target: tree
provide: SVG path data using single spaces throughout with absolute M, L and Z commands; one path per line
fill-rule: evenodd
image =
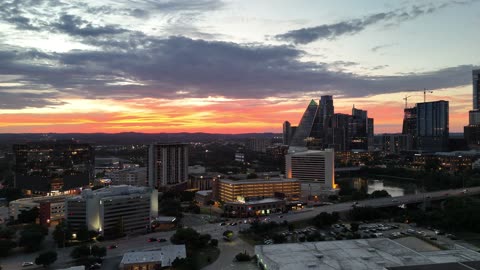
M 85 241 L 90 240 L 89 237 L 89 231 L 87 226 L 86 225 L 82 225 L 77 231 L 77 240 L 81 241 Z
M 19 214 L 18 215 L 18 222 L 21 223 L 35 223 L 37 218 L 39 217 L 39 208 L 37 207 L 35 207 L 29 210 L 21 210 Z
M 12 239 L 15 235 L 15 229 L 14 229 L 10 227 L 2 227 L 4 228 L 0 228 L 0 239 Z
M 52 234 L 54 239 L 57 244 L 58 247 L 64 247 L 66 241 L 71 239 L 72 237 L 72 233 L 66 221 L 62 219 L 57 225 L 54 230 Z
M 38 265 L 42 265 L 45 267 L 54 263 L 57 259 L 57 253 L 54 251 L 46 251 L 48 252 L 40 253 L 39 255 L 35 260 L 35 264 Z
M 249 254 L 245 251 L 245 252 L 238 253 L 235 257 L 236 260 L 240 262 L 249 261 L 251 260 L 251 258 Z
M 96 245 L 93 245 L 91 248 L 91 255 L 98 258 L 105 257 L 107 253 L 107 249 L 104 247 L 100 247 Z
M 351 231 L 353 232 L 357 232 L 359 228 L 359 224 L 357 223 L 351 223 L 350 226 Z
M 0 240 L 0 256 L 7 256 L 11 250 L 17 246 L 15 242 L 11 240 L 7 239 L 8 240 Z
M 90 247 L 86 245 L 82 245 L 76 247 L 71 251 L 70 256 L 75 259 L 83 258 L 87 258 L 90 254 Z
M 216 247 L 218 246 L 218 240 L 216 239 L 211 239 L 209 244 L 211 245 L 209 246 Z
M 39 250 L 45 237 L 48 233 L 48 229 L 40 225 L 34 224 L 27 226 L 22 230 L 20 234 L 19 245 L 20 246 L 24 247 L 27 252 L 29 252 Z
M 172 263 L 172 265 L 173 269 L 180 270 L 197 270 L 198 268 L 197 263 L 196 265 L 192 258 L 176 258 Z
M 321 228 L 322 227 L 329 226 L 333 224 L 339 220 L 339 216 L 337 212 L 334 212 L 330 214 L 325 212 L 322 212 L 313 218 L 313 224 L 317 227 Z
M 377 190 L 373 192 L 372 193 L 370 196 L 372 198 L 378 198 L 391 197 L 391 195 L 385 190 Z

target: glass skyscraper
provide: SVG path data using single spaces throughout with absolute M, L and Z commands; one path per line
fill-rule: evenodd
M 423 151 L 429 152 L 448 151 L 449 126 L 449 105 L 448 101 L 440 100 L 440 101 L 417 103 L 417 128 L 416 133 L 418 142 L 417 149 Z

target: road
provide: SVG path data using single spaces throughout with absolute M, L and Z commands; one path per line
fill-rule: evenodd
M 408 195 L 391 198 L 367 199 L 369 200 L 358 201 L 357 207 L 373 207 L 375 208 L 415 203 L 420 203 L 424 201 L 432 201 L 455 197 L 471 196 L 480 194 L 480 187 L 470 187 L 466 193 L 463 193 L 464 189 L 458 189 L 444 190 L 432 192 L 412 194 Z M 290 222 L 304 220 L 312 218 L 322 212 L 343 212 L 351 210 L 353 207 L 353 202 L 348 202 L 344 203 L 341 203 L 304 209 L 303 211 L 293 212 L 294 214 L 284 215 L 284 219 Z
M 233 269 L 232 261 L 234 256 L 239 252 L 246 250 L 253 255 L 253 247 L 237 238 L 233 243 L 227 243 L 222 240 L 222 235 L 224 231 L 228 229 L 233 231 L 238 236 L 238 231 L 250 225 L 241 223 L 236 226 L 223 227 L 218 224 L 205 224 L 203 221 L 203 225 L 199 223 L 190 227 L 203 234 L 207 233 L 220 242 L 220 248 L 222 252 L 219 259 L 207 269 Z M 436 200 L 459 196 L 468 196 L 480 194 L 480 187 L 470 187 L 466 193 L 463 192 L 464 189 L 456 189 L 407 195 L 399 197 L 374 199 L 359 201 L 357 206 L 382 207 L 421 202 L 424 200 Z M 144 250 L 150 250 L 160 246 L 170 244 L 169 241 L 162 243 L 150 243 L 146 240 L 151 237 L 170 239 L 174 232 L 160 232 L 137 236 L 123 238 L 112 241 L 105 241 L 99 244 L 105 246 L 116 244 L 119 248 L 108 250 L 107 255 L 107 259 L 116 260 L 126 252 Z M 352 202 L 348 202 L 305 209 L 284 215 L 282 220 L 286 220 L 290 222 L 308 219 L 312 218 L 322 212 L 343 212 L 352 209 Z M 21 263 L 27 261 L 33 262 L 38 253 L 34 253 L 26 254 L 19 251 L 6 258 L 2 258 L 0 263 L 3 269 L 27 269 L 21 267 Z M 72 260 L 69 255 L 73 248 L 57 248 L 58 259 L 52 268 L 60 268 L 66 263 Z M 27 268 L 36 270 L 36 266 Z M 104 267 L 103 269 L 113 269 Z M 247 265 L 245 269 L 249 269 Z

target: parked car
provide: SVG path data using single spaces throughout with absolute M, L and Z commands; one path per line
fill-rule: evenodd
M 23 262 L 22 265 L 22 267 L 26 267 L 34 265 L 34 263 L 32 262 Z
M 167 240 L 163 238 L 161 238 L 157 240 L 159 241 L 157 242 L 166 242 Z
M 148 242 L 157 242 L 157 239 L 156 238 L 152 238 L 152 237 L 148 239 Z
M 108 246 L 108 249 L 114 249 L 118 247 L 117 245 L 112 245 Z

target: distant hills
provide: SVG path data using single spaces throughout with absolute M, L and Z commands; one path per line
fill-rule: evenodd
M 97 144 L 113 145 L 118 144 L 147 144 L 157 142 L 206 142 L 216 140 L 238 140 L 248 138 L 272 138 L 276 136 L 282 136 L 282 134 L 270 133 L 256 133 L 234 134 L 193 133 L 147 133 L 126 132 L 122 133 L 14 133 L 8 133 L 0 134 L 0 144 L 6 144 L 23 143 L 32 141 L 49 140 L 69 140 L 73 139 L 88 143 Z

